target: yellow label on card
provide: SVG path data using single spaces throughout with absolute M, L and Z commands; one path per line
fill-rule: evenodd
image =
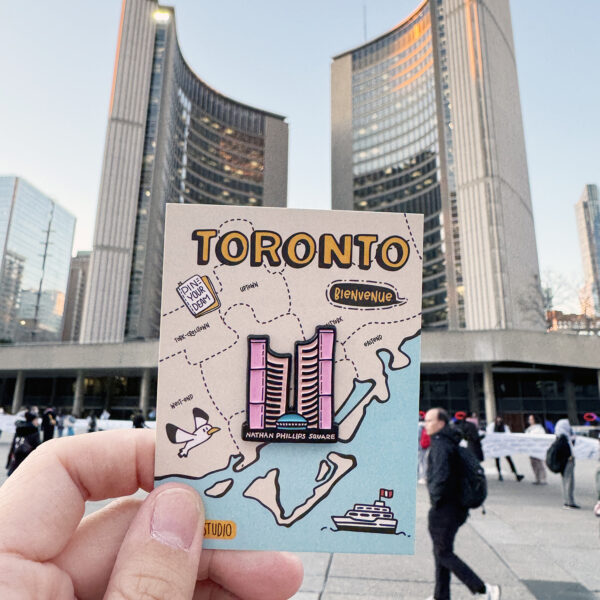
M 236 525 L 234 521 L 211 520 L 206 520 L 204 528 L 204 537 L 208 539 L 234 539 L 236 536 Z

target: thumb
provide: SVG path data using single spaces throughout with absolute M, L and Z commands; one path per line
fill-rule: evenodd
M 189 486 L 178 484 L 165 484 L 154 490 L 145 500 L 131 524 L 120 548 L 104 600 L 148 598 L 167 598 L 175 600 L 191 600 L 196 582 L 203 538 L 204 518 L 203 505 L 197 492 Z

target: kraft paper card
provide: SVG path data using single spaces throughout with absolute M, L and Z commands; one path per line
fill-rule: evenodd
M 156 484 L 180 480 L 198 489 L 206 506 L 205 548 L 409 554 L 414 552 L 417 437 L 421 313 L 422 215 L 168 204 L 166 218 L 159 359 Z

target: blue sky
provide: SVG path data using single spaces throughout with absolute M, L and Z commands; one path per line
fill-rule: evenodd
M 78 220 L 74 250 L 91 248 L 121 4 L 121 0 L 105 0 L 101 3 L 63 0 L 46 3 L 36 0 L 0 1 L 0 81 L 0 174 L 19 174 L 74 213 Z M 389 30 L 416 8 L 420 0 L 306 0 L 296 3 L 271 0 L 212 2 L 204 0 L 174 0 L 180 45 L 188 64 L 209 84 L 232 98 L 287 116 L 290 129 L 288 202 L 291 207 L 322 208 L 330 207 L 330 108 L 329 75 L 331 57 L 364 42 L 364 6 L 368 39 Z M 573 208 L 586 183 L 600 183 L 600 136 L 597 26 L 600 21 L 600 1 L 511 0 L 511 8 L 541 273 L 551 270 L 574 283 L 583 277 Z

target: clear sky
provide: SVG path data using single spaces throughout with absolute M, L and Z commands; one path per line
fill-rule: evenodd
M 21 175 L 78 217 L 74 251 L 91 248 L 121 4 L 121 0 L 85 1 L 0 0 L 0 174 Z M 174 0 L 180 46 L 188 63 L 203 80 L 229 97 L 286 116 L 290 129 L 288 205 L 293 207 L 326 208 L 330 206 L 330 107 L 329 73 L 331 57 L 365 41 L 364 7 L 368 40 L 390 29 L 414 10 L 421 0 L 305 0 L 298 2 L 268 0 L 215 2 L 206 0 Z M 600 0 L 511 0 L 511 8 L 541 273 L 549 270 L 575 282 L 583 277 L 573 208 L 587 182 L 600 184 L 599 51 L 597 30 L 600 19 Z

